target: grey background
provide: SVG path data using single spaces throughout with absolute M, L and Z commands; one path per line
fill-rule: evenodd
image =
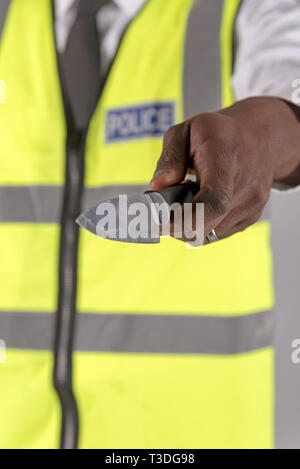
M 272 233 L 272 245 L 274 253 L 274 274 L 276 301 L 275 370 L 276 384 L 275 440 L 277 448 L 285 449 L 300 449 L 300 365 L 293 364 L 291 358 L 292 351 L 291 342 L 295 339 L 300 337 L 300 192 L 293 194 L 289 193 L 283 194 L 273 192 L 271 199 L 271 207 L 273 228 Z
M 291 358 L 292 351 L 291 344 L 293 340 L 300 337 L 300 192 L 292 194 L 288 193 L 283 194 L 273 192 L 271 198 L 271 206 L 273 230 L 272 235 L 272 243 L 274 255 L 274 275 L 276 299 L 275 371 L 276 387 L 275 438 L 276 448 L 295 448 L 300 449 L 300 365 L 293 364 Z M 211 94 L 221 88 L 219 67 L 220 61 L 219 45 L 214 39 L 218 33 L 221 20 L 220 16 L 219 0 L 211 0 L 207 9 L 207 2 L 201 1 L 195 2 L 188 21 L 186 35 L 183 91 L 184 95 L 184 114 L 186 118 L 201 112 L 219 109 L 221 100 L 220 93 Z M 199 93 L 199 83 L 203 84 Z

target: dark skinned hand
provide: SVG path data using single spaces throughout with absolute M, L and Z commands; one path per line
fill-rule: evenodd
M 158 190 L 184 181 L 189 168 L 193 168 L 200 186 L 199 191 L 193 199 L 194 204 L 205 203 L 205 238 L 214 228 L 220 240 L 245 229 L 259 219 L 269 198 L 273 181 L 285 181 L 300 185 L 300 125 L 292 104 L 278 98 L 258 97 L 240 101 L 230 107 L 214 113 L 205 113 L 197 115 L 169 129 L 164 136 L 163 150 L 150 185 L 150 190 Z

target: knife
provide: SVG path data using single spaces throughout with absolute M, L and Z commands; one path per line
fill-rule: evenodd
M 141 195 L 135 195 L 127 196 L 121 193 L 118 197 L 99 202 L 93 207 L 84 212 L 76 219 L 76 223 L 83 228 L 96 235 L 102 238 L 129 243 L 148 244 L 156 244 L 160 242 L 161 213 L 157 211 L 157 205 L 165 204 L 164 207 L 170 207 L 175 203 L 182 205 L 191 201 L 196 193 L 199 191 L 199 185 L 193 182 L 186 182 L 181 184 L 177 184 L 158 191 L 153 191 L 147 190 Z

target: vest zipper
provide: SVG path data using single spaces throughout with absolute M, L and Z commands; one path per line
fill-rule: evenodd
M 75 131 L 74 127 L 59 60 L 55 38 L 55 9 L 54 0 L 51 1 L 52 17 L 53 41 L 55 49 L 61 87 L 67 130 L 65 182 L 61 223 L 59 264 L 59 294 L 55 328 L 53 383 L 60 400 L 62 416 L 60 443 L 60 449 L 76 449 L 78 444 L 79 426 L 79 417 L 77 405 L 72 385 L 72 357 L 75 327 L 76 311 L 77 271 L 79 227 L 75 222 L 81 211 L 81 204 L 84 182 L 84 154 L 86 138 L 88 129 L 83 132 Z M 132 22 L 131 20 L 125 28 L 120 38 L 114 58 L 111 62 L 102 81 L 98 102 L 101 96 L 115 59 L 119 51 L 124 37 Z M 148 2 L 146 2 L 140 9 L 135 18 L 139 15 Z
M 66 159 L 65 180 L 61 221 L 59 263 L 59 283 L 58 304 L 56 318 L 54 344 L 54 356 L 53 383 L 59 398 L 61 407 L 60 449 L 76 449 L 78 445 L 79 429 L 79 414 L 72 382 L 73 374 L 72 361 L 76 316 L 77 270 L 79 234 L 79 227 L 75 222 L 81 211 L 81 204 L 84 182 L 84 154 L 87 131 L 77 131 L 74 126 L 60 62 L 56 46 L 54 25 L 55 13 L 54 0 L 52 0 L 52 15 L 53 37 L 56 54 L 67 131 L 66 146 Z
M 60 445 L 61 449 L 73 449 L 77 447 L 79 422 L 77 405 L 72 387 L 72 356 L 75 326 L 76 308 L 77 266 L 78 249 L 79 227 L 74 221 L 80 213 L 83 184 L 85 133 L 72 131 L 67 135 L 66 152 L 66 171 L 64 195 L 61 224 L 59 268 L 59 291 L 58 308 L 56 317 L 54 376 L 54 384 L 61 403 L 62 417 L 62 423 Z

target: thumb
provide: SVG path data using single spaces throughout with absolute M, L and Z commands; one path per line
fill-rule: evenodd
M 182 182 L 184 179 L 188 168 L 189 150 L 189 126 L 188 122 L 184 122 L 184 123 L 171 127 L 165 134 L 163 142 L 163 151 L 158 161 L 155 173 L 149 185 L 150 190 L 158 190 Z

